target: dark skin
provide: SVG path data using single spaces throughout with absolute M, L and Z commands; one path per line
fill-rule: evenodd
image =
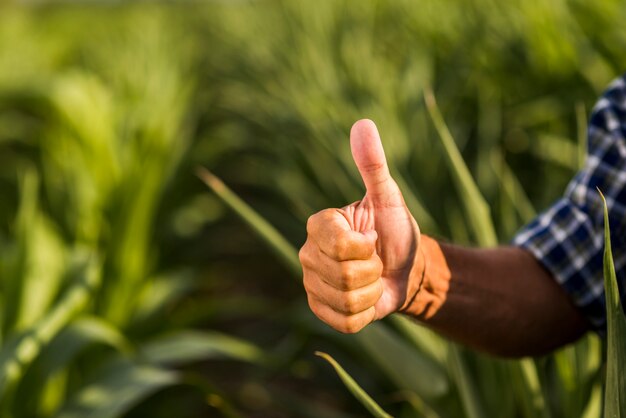
M 376 320 L 397 312 L 409 315 L 425 325 L 454 340 L 485 352 L 504 357 L 537 356 L 576 340 L 588 330 L 588 324 L 558 284 L 531 254 L 519 248 L 472 249 L 441 243 L 421 233 L 417 223 L 406 206 L 400 190 L 390 175 L 376 127 L 370 120 L 360 120 L 353 126 L 350 139 L 353 157 L 364 181 L 367 191 L 364 199 L 340 209 L 326 209 L 310 217 L 307 226 L 308 238 L 300 252 L 304 284 L 311 309 L 321 320 L 342 333 L 354 333 Z
M 433 317 L 423 320 L 429 327 L 459 342 L 492 354 L 509 357 L 534 356 L 546 354 L 555 349 L 578 339 L 588 330 L 588 324 L 578 309 L 574 307 L 564 291 L 530 253 L 520 248 L 507 247 L 491 249 L 471 249 L 445 244 L 439 244 L 452 274 L 445 302 Z

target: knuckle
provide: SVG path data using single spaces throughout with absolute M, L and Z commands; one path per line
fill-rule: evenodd
M 345 235 L 340 234 L 335 237 L 333 244 L 333 252 L 336 257 L 341 260 L 345 259 L 347 256 L 349 248 L 349 243 Z
M 310 275 L 306 273 L 306 270 L 303 274 L 303 284 L 304 288 L 308 295 L 312 293 L 311 289 L 312 285 Z
M 358 278 L 358 273 L 352 263 L 345 262 L 341 264 L 341 283 L 344 289 L 347 290 L 357 287 L 356 286 Z
M 328 209 L 324 209 L 317 213 L 319 214 L 320 220 L 326 222 L 330 221 L 334 219 L 337 213 L 337 209 L 333 208 L 326 208 Z
M 320 280 L 313 275 L 305 274 L 303 278 L 303 286 L 306 293 L 309 299 L 309 305 L 314 304 L 317 306 L 321 303 L 320 300 L 325 300 L 324 294 L 320 289 Z
M 312 215 L 308 217 L 306 224 L 306 228 L 307 234 L 311 235 L 312 233 L 313 235 L 315 227 L 319 215 L 319 211 L 318 213 Z
M 322 316 L 320 314 L 320 307 L 318 302 L 313 298 L 309 295 L 307 299 L 310 310 L 320 319 L 323 320 Z
M 364 252 L 370 255 L 370 256 L 374 256 L 376 251 L 376 241 L 364 241 L 363 244 Z
M 306 230 L 309 235 L 315 234 L 319 226 L 323 224 L 328 221 L 330 216 L 334 209 L 324 209 L 312 215 L 307 219 Z
M 307 219 L 306 226 L 306 230 L 308 235 L 314 237 L 321 235 L 323 235 L 323 232 L 327 232 L 332 229 L 337 224 L 338 216 L 338 209 L 332 208 L 328 208 L 320 211 L 312 215 Z
M 358 313 L 360 310 L 361 300 L 358 295 L 353 292 L 345 292 L 343 296 L 343 308 L 344 312 L 351 313 Z
M 300 262 L 303 266 L 308 264 L 308 240 L 300 249 L 298 253 L 299 260 Z
M 303 246 L 300 249 L 298 253 L 299 260 L 302 266 L 303 266 L 303 270 L 307 269 L 316 270 L 315 268 L 319 263 L 319 258 L 317 246 L 311 240 L 307 240 Z
M 359 321 L 358 320 L 358 319 L 353 316 L 348 316 L 343 320 L 341 332 L 348 334 L 353 334 L 361 330 L 363 327 Z

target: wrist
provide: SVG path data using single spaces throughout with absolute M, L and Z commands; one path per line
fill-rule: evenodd
M 420 239 L 420 244 L 416 252 L 414 265 L 409 275 L 405 302 L 398 311 L 421 320 L 426 320 L 434 316 L 444 303 L 449 286 L 451 274 L 444 255 L 438 242 L 432 238 L 422 235 Z

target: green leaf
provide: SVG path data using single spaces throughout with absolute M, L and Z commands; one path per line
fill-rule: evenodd
M 47 410 L 50 406 L 46 406 L 46 411 L 32 409 L 37 407 L 44 408 L 44 402 L 38 402 L 46 393 L 57 392 L 61 400 L 64 395 L 65 387 L 58 385 L 58 379 L 64 373 L 77 355 L 90 345 L 99 344 L 114 347 L 120 352 L 127 353 L 132 350 L 131 345 L 120 331 L 109 323 L 99 318 L 86 316 L 74 320 L 66 327 L 45 347 L 21 380 L 16 397 L 16 406 L 19 410 L 21 415 L 27 416 L 42 415 L 48 416 L 51 411 Z
M 426 89 L 424 95 L 426 106 L 444 147 L 446 160 L 454 179 L 463 204 L 465 208 L 466 215 L 474 232 L 475 237 L 479 244 L 483 246 L 493 246 L 497 244 L 497 238 L 491 218 L 489 207 L 477 186 L 451 134 L 437 105 L 434 95 L 430 89 Z
M 110 364 L 105 364 L 101 374 L 80 390 L 57 414 L 56 418 L 113 418 L 121 416 L 147 397 L 162 389 L 179 383 L 179 375 L 175 372 L 146 365 L 140 365 L 125 361 L 117 361 Z
M 3 328 L 6 334 L 21 332 L 31 327 L 44 316 L 59 291 L 64 271 L 65 257 L 65 249 L 53 222 L 42 212 L 38 201 L 39 185 L 39 177 L 34 168 L 27 166 L 19 176 L 20 203 L 15 222 L 15 242 L 13 250 L 1 277 L 3 293 L 10 303 L 4 303 Z
M 605 238 L 604 261 L 604 282 L 606 294 L 607 324 L 608 335 L 607 342 L 607 365 L 604 407 L 604 418 L 626 418 L 626 319 L 623 312 L 617 282 L 611 247 L 610 229 L 607 204 L 602 193 L 598 190 L 602 198 L 604 206 L 604 228 Z
M 481 400 L 476 391 L 476 386 L 472 380 L 469 372 L 463 359 L 459 348 L 451 344 L 448 350 L 450 361 L 451 371 L 455 379 L 463 407 L 466 414 L 467 418 L 479 418 L 486 417 Z
M 122 353 L 128 353 L 132 351 L 131 344 L 125 337 L 115 326 L 103 319 L 97 317 L 85 316 L 76 319 L 71 323 L 62 331 L 58 335 L 41 355 L 40 359 L 45 367 L 52 372 L 59 369 L 65 365 L 78 353 L 90 344 L 101 344 L 113 347 Z
M 321 357 L 331 364 L 347 388 L 372 415 L 379 418 L 391 418 L 391 416 L 380 407 L 358 384 L 331 356 L 326 353 L 317 351 L 315 354 Z
M 139 324 L 139 327 L 145 321 L 163 314 L 169 304 L 181 299 L 183 295 L 188 294 L 199 288 L 199 282 L 187 271 L 178 271 L 158 276 L 146 281 L 146 282 L 136 300 L 137 308 L 133 320 L 133 324 Z
M 64 245 L 54 224 L 41 210 L 37 198 L 39 180 L 35 171 L 27 170 L 24 174 L 22 186 L 22 202 L 17 220 L 18 240 L 21 244 L 21 260 L 22 264 L 17 277 L 14 275 L 13 281 L 21 287 L 19 301 L 10 305 L 18 308 L 12 330 L 23 330 L 28 328 L 45 315 L 57 294 L 60 288 L 66 262 Z
M 602 387 L 600 383 L 596 383 L 598 384 L 594 384 L 591 390 L 590 398 L 585 409 L 581 415 L 581 418 L 596 418 L 601 416 L 602 406 Z
M 527 223 L 531 221 L 536 215 L 536 211 L 529 198 L 526 194 L 519 180 L 511 168 L 507 163 L 502 154 L 498 153 L 493 153 L 491 157 L 491 162 L 495 170 L 500 173 L 502 190 L 507 197 L 512 203 L 522 222 Z M 519 225 L 514 226 L 519 227 Z
M 160 337 L 142 346 L 141 351 L 145 359 L 154 364 L 163 365 L 177 365 L 212 358 L 227 358 L 256 363 L 263 362 L 266 358 L 264 352 L 256 346 L 246 341 L 219 332 L 209 331 L 180 330 L 170 334 Z
M 417 349 L 424 353 L 437 362 L 443 367 L 445 367 L 449 343 L 429 328 L 417 325 L 414 321 L 403 315 L 392 315 L 388 319 L 409 341 L 415 345 Z
M 383 322 L 374 322 L 352 336 L 359 342 L 361 347 L 398 387 L 415 392 L 422 398 L 426 400 L 433 400 L 443 397 L 449 390 L 449 382 L 445 371 L 441 365 L 416 349 L 398 334 L 393 332 Z
M 546 407 L 546 403 L 539 379 L 537 368 L 534 360 L 529 358 L 525 358 L 518 361 L 507 364 L 511 378 L 511 384 L 516 389 L 516 393 L 519 399 L 520 408 L 523 416 L 529 418 L 539 417 L 546 418 L 550 418 L 551 414 L 550 409 Z
M 575 109 L 577 130 L 578 163 L 578 168 L 583 168 L 587 153 L 587 114 L 584 103 L 580 101 L 576 103 Z
M 54 305 L 53 309 L 30 329 L 25 332 L 14 337 L 10 343 L 5 344 L 0 353 L 0 397 L 7 388 L 18 381 L 22 376 L 25 369 L 39 354 L 42 348 L 82 309 L 86 306 L 92 293 L 100 282 L 100 274 L 99 263 L 93 257 L 88 260 L 80 274 L 79 281 L 67 290 L 62 299 Z
M 256 232 L 259 237 L 263 239 L 290 271 L 297 277 L 301 277 L 301 269 L 297 252 L 291 243 L 290 243 L 268 222 L 253 209 L 226 186 L 220 179 L 203 167 L 197 168 L 197 174 L 202 181 L 218 195 L 223 201 L 229 207 L 236 213 Z

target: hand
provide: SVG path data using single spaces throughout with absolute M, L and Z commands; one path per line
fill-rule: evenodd
M 420 280 L 421 272 L 414 272 L 419 261 L 417 254 L 420 238 L 418 225 L 407 208 L 402 195 L 395 181 L 391 178 L 378 132 L 374 123 L 369 120 L 360 120 L 353 125 L 350 135 L 352 155 L 366 187 L 364 198 L 341 209 L 326 209 L 310 217 L 307 223 L 307 239 L 299 254 L 303 270 L 303 280 L 311 310 L 323 321 L 337 330 L 346 333 L 357 332 L 372 321 L 380 319 L 399 310 L 410 301 L 418 286 L 410 286 L 410 281 Z

